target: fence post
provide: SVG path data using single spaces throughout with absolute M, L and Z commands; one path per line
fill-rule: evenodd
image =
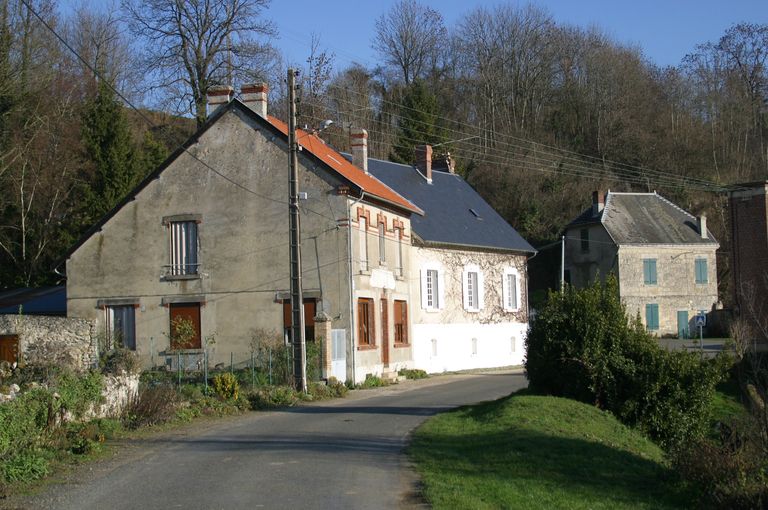
M 181 354 L 179 351 L 177 354 L 177 364 L 178 384 L 179 389 L 181 385 Z
M 268 366 L 269 384 L 271 387 L 272 383 L 272 350 L 270 346 L 268 349 Z
M 204 360 L 203 358 L 204 366 L 204 380 L 205 394 L 208 395 L 208 353 L 207 348 L 204 352 Z
M 230 373 L 233 374 L 233 353 L 231 350 L 230 361 Z
M 251 351 L 251 372 L 252 386 L 252 390 L 255 389 L 255 372 L 254 357 L 254 353 L 255 352 Z
M 151 363 L 151 367 L 154 371 L 155 365 L 155 357 L 154 342 L 154 338 L 152 335 L 150 338 L 150 345 Z

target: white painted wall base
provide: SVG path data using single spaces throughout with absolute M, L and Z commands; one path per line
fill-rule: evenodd
M 422 369 L 430 373 L 485 368 L 491 368 L 515 365 L 522 365 L 525 353 L 524 348 L 528 325 L 524 323 L 511 323 L 489 324 L 465 323 L 461 324 L 412 324 L 414 340 L 413 344 L 414 368 Z

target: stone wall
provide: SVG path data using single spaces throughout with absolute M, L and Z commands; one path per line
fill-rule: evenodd
M 69 367 L 81 371 L 92 367 L 98 359 L 98 349 L 95 322 L 90 320 L 58 317 L 12 315 L 0 315 L 0 335 L 17 335 L 19 339 L 20 358 L 23 364 L 34 364 L 51 363 Z

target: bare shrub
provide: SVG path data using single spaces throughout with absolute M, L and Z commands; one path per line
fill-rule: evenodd
M 180 398 L 174 387 L 165 385 L 143 387 L 137 394 L 129 399 L 123 411 L 122 420 L 127 428 L 136 428 L 163 423 L 172 419 L 175 415 L 180 403 Z

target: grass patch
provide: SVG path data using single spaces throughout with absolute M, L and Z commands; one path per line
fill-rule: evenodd
M 645 437 L 620 423 L 610 414 L 589 405 L 566 399 L 531 395 L 521 392 L 504 399 L 460 409 L 431 418 L 415 432 L 409 452 L 425 484 L 424 494 L 434 508 L 588 508 L 592 509 L 651 508 L 684 508 L 690 500 L 681 488 L 665 460 L 661 449 Z

